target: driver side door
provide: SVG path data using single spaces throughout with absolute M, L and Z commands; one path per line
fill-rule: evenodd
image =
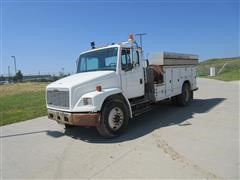
M 121 73 L 122 85 L 122 89 L 124 93 L 127 97 L 128 99 L 133 98 L 139 97 L 144 95 L 144 74 L 143 69 L 141 65 L 139 51 L 135 48 L 122 48 L 121 53 Z

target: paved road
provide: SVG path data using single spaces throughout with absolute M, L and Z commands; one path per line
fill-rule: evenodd
M 212 80 L 198 79 L 198 82 L 200 90 L 195 93 L 195 99 L 192 105 L 186 108 L 175 107 L 167 103 L 163 103 L 155 106 L 153 110 L 131 121 L 127 133 L 120 137 L 115 139 L 108 140 L 101 138 L 93 128 L 84 128 L 78 127 L 73 129 L 73 131 L 65 131 L 63 127 L 45 117 L 1 127 L 1 174 L 3 179 L 8 178 L 48 178 L 52 179 L 63 178 L 174 178 L 239 178 L 239 84 L 235 83 L 230 83 Z

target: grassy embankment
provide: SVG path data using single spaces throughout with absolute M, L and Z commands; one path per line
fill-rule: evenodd
M 46 115 L 45 100 L 45 88 L 47 84 L 45 83 L 16 83 L 18 84 L 13 84 L 1 85 L 0 88 L 0 126 L 8 124 L 26 120 L 41 116 Z
M 198 64 L 197 69 L 197 75 L 200 77 L 204 77 L 221 80 L 226 81 L 240 80 L 240 57 L 235 57 L 237 58 L 226 58 L 212 59 L 204 61 Z M 210 77 L 209 75 L 209 71 L 210 67 L 215 67 L 216 69 L 216 76 L 214 77 Z M 218 75 L 218 73 L 223 66 L 225 64 L 224 68 L 222 70 Z

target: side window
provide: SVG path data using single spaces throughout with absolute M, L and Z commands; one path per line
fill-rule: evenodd
M 137 64 L 139 64 L 139 52 L 137 50 L 133 50 L 133 61 Z
M 131 64 L 132 66 L 132 63 L 130 49 L 122 49 L 121 56 L 121 62 L 122 70 L 131 70 L 132 68 Z

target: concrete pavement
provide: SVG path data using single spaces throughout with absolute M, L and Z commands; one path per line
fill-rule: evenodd
M 128 131 L 123 135 L 114 139 L 105 139 L 98 135 L 97 131 L 93 128 L 76 127 L 70 131 L 55 122 L 43 117 L 1 127 L 1 170 L 0 172 L 2 179 L 13 178 L 46 178 L 50 179 L 69 178 L 155 178 L 239 178 L 239 83 L 231 83 L 213 80 L 203 79 L 198 79 L 198 85 L 200 89 L 195 93 L 195 99 L 191 106 L 184 108 L 174 106 L 167 102 L 162 103 L 154 106 L 153 110 L 130 121 Z

